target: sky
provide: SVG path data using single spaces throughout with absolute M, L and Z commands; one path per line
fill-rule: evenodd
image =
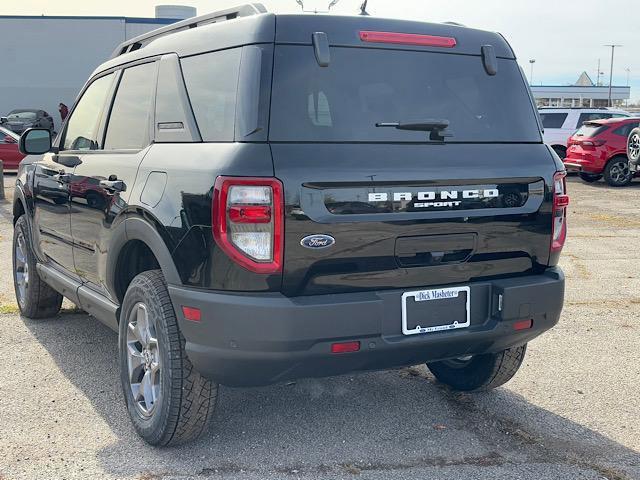
M 627 75 L 632 89 L 631 98 L 636 102 L 640 101 L 640 28 L 637 23 L 640 16 L 640 0 L 398 0 L 368 0 L 368 12 L 376 16 L 437 22 L 454 21 L 468 26 L 502 33 L 512 45 L 525 72 L 530 75 L 530 59 L 534 59 L 533 84 L 561 85 L 574 83 L 582 71 L 586 71 L 595 82 L 600 59 L 602 76 L 608 85 L 611 51 L 605 44 L 620 44 L 624 46 L 616 49 L 613 76 L 613 85 L 627 85 Z M 106 1 L 88 0 L 21 0 L 16 2 L 3 1 L 0 7 L 0 15 L 96 15 L 154 17 L 154 5 L 166 3 L 189 5 L 197 8 L 199 14 L 236 5 L 244 0 L 175 0 L 168 2 L 160 0 L 112 0 Z M 295 0 L 262 0 L 268 10 L 275 12 L 294 12 L 301 11 Z M 349 14 L 357 12 L 363 0 L 339 0 L 331 12 Z M 330 0 L 304 0 L 307 9 L 325 9 Z

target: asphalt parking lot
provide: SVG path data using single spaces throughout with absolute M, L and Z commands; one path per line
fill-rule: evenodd
M 69 309 L 50 321 L 31 321 L 17 315 L 11 277 L 11 189 L 7 190 L 8 201 L 0 204 L 0 479 L 112 478 L 117 479 L 318 479 L 323 478 L 368 479 L 640 479 L 640 276 L 637 269 L 640 264 L 640 180 L 624 190 L 585 184 L 571 177 L 570 237 L 561 262 L 567 276 L 566 307 L 559 326 L 531 344 L 524 365 L 514 380 L 494 392 L 476 395 L 454 394 L 436 383 L 423 367 L 318 380 L 307 380 L 255 389 L 221 388 L 217 412 L 208 436 L 197 443 L 174 449 L 153 449 L 142 442 L 132 430 L 121 396 L 116 363 L 116 335 L 92 318 Z M 7 176 L 6 185 L 13 183 L 15 176 Z

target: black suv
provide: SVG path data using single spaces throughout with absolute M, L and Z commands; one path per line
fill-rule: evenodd
M 529 89 L 510 47 L 500 35 L 457 26 L 371 18 L 315 15 L 275 15 L 254 4 L 177 23 L 126 42 L 90 77 L 54 145 L 47 130 L 32 129 L 20 137 L 23 152 L 45 155 L 20 170 L 15 195 L 14 269 L 17 299 L 26 317 L 52 317 L 59 311 L 63 295 L 119 333 L 120 370 L 126 405 L 138 433 L 151 444 L 168 446 L 200 436 L 213 414 L 218 384 L 237 386 L 263 385 L 295 378 L 321 376 L 426 363 L 439 381 L 463 391 L 495 388 L 511 378 L 522 363 L 527 343 L 557 323 L 563 306 L 564 277 L 557 265 L 566 235 L 565 169 L 544 141 Z

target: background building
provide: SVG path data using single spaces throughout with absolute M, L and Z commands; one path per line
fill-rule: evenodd
M 542 86 L 531 85 L 531 89 L 538 106 L 575 107 L 607 107 L 609 100 L 609 86 L 595 85 L 587 73 L 583 71 L 575 85 L 553 86 L 540 85 Z M 630 100 L 630 86 L 614 86 L 611 88 L 612 102 L 614 106 L 623 107 Z
M 117 46 L 122 42 L 146 32 L 188 17 L 195 16 L 195 8 L 178 6 L 158 6 L 155 18 L 100 17 L 46 16 L 0 16 L 0 45 L 2 72 L 0 76 L 0 116 L 4 116 L 10 111 L 17 108 L 43 109 L 53 117 L 56 132 L 61 124 L 58 108 L 60 101 L 71 108 L 75 98 L 93 70 L 110 56 Z

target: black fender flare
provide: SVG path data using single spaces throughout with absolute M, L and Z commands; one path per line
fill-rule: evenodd
M 130 241 L 134 240 L 138 240 L 147 245 L 157 260 L 167 283 L 171 285 L 182 285 L 181 279 L 170 252 L 170 249 L 161 235 L 153 224 L 141 217 L 135 216 L 129 216 L 121 221 L 112 231 L 112 239 L 109 251 L 109 255 L 112 259 L 108 262 L 106 274 L 106 282 L 113 298 L 117 298 L 116 293 L 116 271 L 118 264 L 117 260 L 123 247 Z
M 20 183 L 17 182 L 15 186 L 13 199 L 12 206 L 12 213 L 15 217 L 16 206 L 19 202 L 22 206 L 22 210 L 26 213 L 28 218 L 29 216 L 30 217 L 25 195 Z M 29 217 L 28 219 L 30 225 L 31 223 Z

